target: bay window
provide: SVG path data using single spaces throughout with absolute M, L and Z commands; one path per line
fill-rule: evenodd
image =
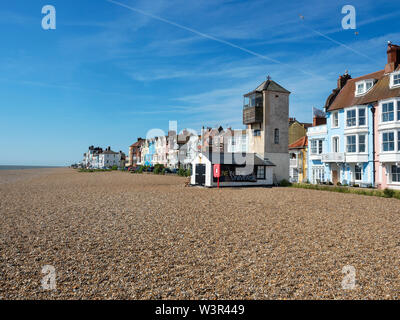
M 397 133 L 398 147 L 397 151 L 399 151 L 400 153 L 400 129 Z
M 400 121 L 400 101 L 397 101 L 397 121 Z
M 346 152 L 351 153 L 355 153 L 356 151 L 356 135 L 350 135 L 352 136 L 347 136 L 347 145 Z
M 400 182 L 400 167 L 393 165 L 392 164 L 391 171 L 391 181 L 394 182 Z
M 348 110 L 346 114 L 347 122 L 346 121 L 347 127 L 351 127 L 356 126 L 356 110 L 354 109 L 350 110 Z
M 382 106 L 382 122 L 385 122 L 394 121 L 394 104 L 393 102 L 389 102 L 387 103 L 383 103 Z
M 358 121 L 359 121 L 358 125 L 361 126 L 367 125 L 366 124 L 366 110 L 365 108 L 361 108 L 358 110 L 358 114 L 359 118 Z
M 359 135 L 359 140 L 358 144 L 359 148 L 358 152 L 362 153 L 366 152 L 366 135 Z
M 386 152 L 389 151 L 394 151 L 394 132 L 386 132 L 382 134 L 382 150 Z

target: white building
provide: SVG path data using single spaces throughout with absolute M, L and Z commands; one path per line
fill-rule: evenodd
M 216 187 L 218 184 L 218 179 L 214 177 L 214 165 L 220 165 L 221 178 L 219 179 L 221 187 L 248 186 L 272 186 L 274 181 L 273 182 L 274 169 L 275 165 L 269 161 L 263 159 L 256 154 L 230 153 L 211 153 L 207 154 L 201 153 L 196 157 L 192 163 L 191 185 L 196 185 L 210 187 Z
M 94 148 L 94 146 L 90 146 L 88 151 L 84 155 L 83 163 L 86 168 L 91 168 L 95 169 L 106 168 L 116 166 L 122 169 L 125 165 L 126 156 L 122 151 L 116 152 L 112 151 L 110 147 L 103 151 L 101 147 Z

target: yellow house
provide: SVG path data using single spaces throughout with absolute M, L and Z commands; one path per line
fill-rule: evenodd
M 310 123 L 302 123 L 298 121 L 294 118 L 289 118 L 289 145 L 290 145 L 297 141 L 301 138 L 305 136 L 306 136 L 307 130 L 308 128 L 312 126 L 312 124 Z
M 307 175 L 307 155 L 308 141 L 307 136 L 304 136 L 299 139 L 293 143 L 289 145 L 289 156 L 290 160 L 289 167 L 289 176 L 291 182 L 299 183 L 306 182 L 308 178 Z

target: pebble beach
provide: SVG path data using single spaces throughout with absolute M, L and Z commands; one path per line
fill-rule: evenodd
M 172 175 L 134 174 L 123 172 L 107 172 L 83 173 L 67 168 L 57 169 L 38 169 L 0 172 L 0 299 L 400 299 L 400 200 L 291 188 L 234 188 L 210 189 L 184 186 L 187 179 Z M 42 269 L 46 265 L 53 266 L 56 272 L 56 290 L 46 290 L 41 287 Z M 354 289 L 343 289 L 342 282 L 346 275 L 342 271 L 345 266 L 354 267 L 356 280 Z

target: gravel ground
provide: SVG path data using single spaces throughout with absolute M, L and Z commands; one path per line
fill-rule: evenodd
M 121 172 L 79 173 L 71 169 L 48 169 L 39 171 L 20 171 L 12 174 L 0 171 L 0 299 L 266 299 L 400 299 L 400 200 L 288 188 L 210 189 L 183 186 L 186 179 L 172 176 L 136 175 Z M 41 286 L 43 265 L 53 265 L 56 271 L 56 291 L 44 290 Z M 356 287 L 352 290 L 344 290 L 342 267 L 352 265 L 356 272 Z

